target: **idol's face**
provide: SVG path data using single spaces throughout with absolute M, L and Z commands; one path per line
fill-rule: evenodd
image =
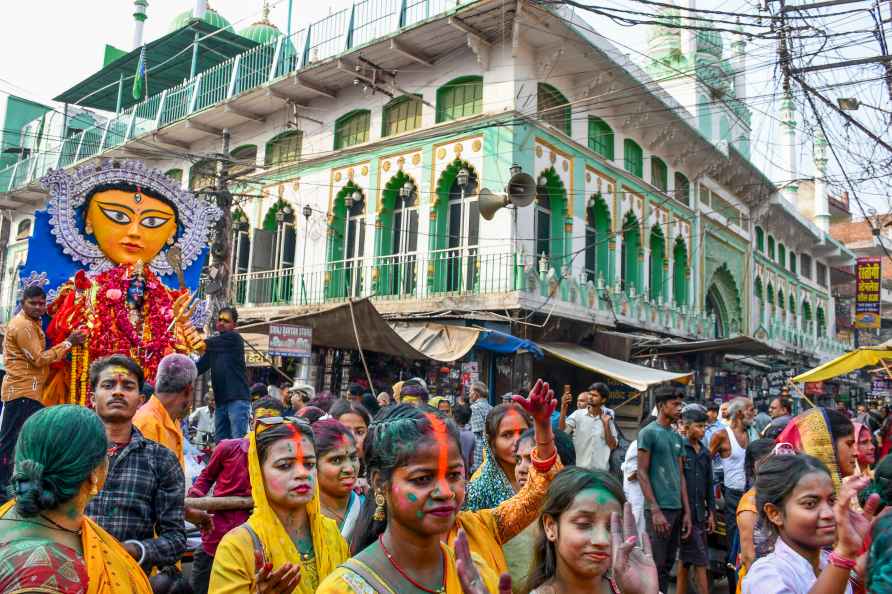
M 98 192 L 91 197 L 86 215 L 87 227 L 91 229 L 102 252 L 116 264 L 135 264 L 138 260 L 148 264 L 157 256 L 169 238 L 173 237 L 176 231 L 176 215 L 174 210 L 169 204 L 141 193 L 114 189 Z

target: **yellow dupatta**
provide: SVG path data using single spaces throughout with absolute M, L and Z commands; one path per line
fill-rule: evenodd
M 84 560 L 89 581 L 85 594 L 153 594 L 147 577 L 136 561 L 121 545 L 118 541 L 87 516 L 83 516 L 81 538 Z M 4 516 L 15 504 L 14 499 L 0 506 L 0 517 Z
M 822 408 L 816 407 L 802 413 L 793 419 L 776 439 L 776 443 L 790 443 L 797 452 L 801 452 L 817 458 L 826 465 L 830 472 L 835 491 L 838 493 L 842 483 L 835 446 L 827 419 Z
M 255 431 L 249 431 L 248 466 L 254 504 L 254 510 L 247 523 L 258 535 L 268 560 L 272 563 L 274 571 L 286 563 L 301 564 L 301 558 L 299 552 L 267 500 L 257 447 Z M 316 569 L 320 582 L 350 556 L 347 544 L 341 535 L 336 522 L 321 514 L 318 480 L 314 486 L 314 496 L 306 506 L 314 551 Z M 313 594 L 312 585 L 306 580 L 302 580 L 293 594 Z

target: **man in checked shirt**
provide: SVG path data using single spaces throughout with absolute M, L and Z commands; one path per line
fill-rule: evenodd
M 85 513 L 116 538 L 148 573 L 153 567 L 166 567 L 178 561 L 186 546 L 184 523 L 184 475 L 176 455 L 169 449 L 144 437 L 133 425 L 132 419 L 143 400 L 141 392 L 144 379 L 141 368 L 132 360 L 122 355 L 115 355 L 95 361 L 91 366 L 89 378 L 93 392 L 93 404 L 96 412 L 104 424 L 109 442 L 109 459 L 108 474 L 103 487 L 87 506 Z

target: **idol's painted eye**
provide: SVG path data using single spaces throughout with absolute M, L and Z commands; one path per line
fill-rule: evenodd
M 167 223 L 170 219 L 165 217 L 155 216 L 149 216 L 143 219 L 142 219 L 140 224 L 145 227 L 151 229 L 159 228 L 160 227 Z
M 124 212 L 107 208 L 100 206 L 99 208 L 104 215 L 112 221 L 119 224 L 129 224 L 131 220 L 130 216 Z

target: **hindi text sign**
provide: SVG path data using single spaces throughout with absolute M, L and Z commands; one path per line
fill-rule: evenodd
M 856 263 L 856 282 L 855 327 L 860 329 L 879 328 L 881 324 L 881 257 L 859 257 Z
M 310 327 L 282 324 L 269 324 L 269 355 L 287 357 L 310 357 L 312 345 L 312 328 Z

